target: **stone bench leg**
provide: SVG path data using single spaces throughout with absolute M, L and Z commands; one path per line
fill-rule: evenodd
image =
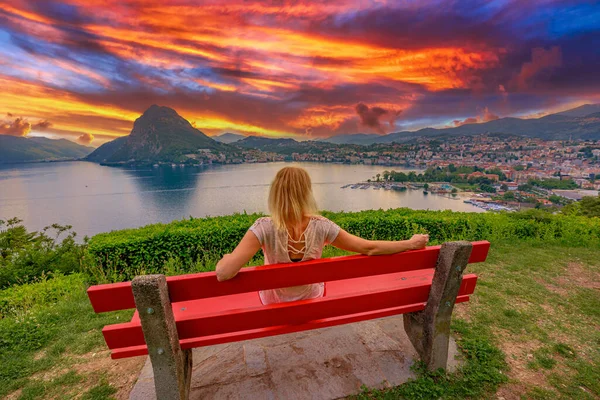
M 411 342 L 422 360 L 431 372 L 440 368 L 446 369 L 447 364 L 451 317 L 462 280 L 462 275 L 471 254 L 472 243 L 464 241 L 443 243 L 439 255 L 427 304 L 424 310 L 414 313 L 404 314 L 404 328 Z
M 153 369 L 157 400 L 187 400 L 189 395 L 192 367 L 192 350 L 181 350 L 167 285 L 165 275 L 147 275 L 136 277 L 132 282 L 132 288 L 136 305 L 140 318 L 144 336 Z

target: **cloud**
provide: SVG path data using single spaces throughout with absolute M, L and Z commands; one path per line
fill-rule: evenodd
M 89 145 L 94 139 L 94 135 L 93 135 L 89 133 L 84 133 L 77 138 L 77 142 L 83 145 Z
M 531 61 L 524 63 L 517 77 L 517 84 L 520 89 L 526 89 L 535 85 L 534 79 L 540 75 L 540 74 L 549 72 L 553 69 L 562 66 L 562 53 L 560 47 L 554 46 L 548 50 L 541 48 L 536 48 L 532 49 Z
M 453 120 L 453 125 L 456 127 L 468 124 L 471 124 L 487 122 L 499 119 L 499 116 L 490 111 L 487 106 L 483 110 L 483 114 L 480 116 L 466 118 L 465 120 Z
M 386 130 L 384 124 L 387 123 L 393 129 L 395 121 L 401 113 L 401 110 L 389 110 L 378 106 L 370 107 L 361 102 L 355 106 L 355 110 L 360 120 L 360 124 L 364 126 L 372 129 L 381 134 L 385 134 Z
M 32 126 L 32 129 L 37 130 L 45 130 L 51 127 L 52 125 L 52 123 L 50 121 L 46 120 L 42 120 Z
M 31 130 L 31 125 L 28 121 L 24 119 L 19 117 L 12 121 L 4 122 L 0 122 L 0 135 L 5 135 L 23 137 L 27 136 Z

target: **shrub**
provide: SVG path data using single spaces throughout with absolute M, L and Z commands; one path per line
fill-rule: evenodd
M 342 213 L 323 212 L 323 214 L 351 233 L 368 239 L 391 240 L 407 239 L 415 233 L 429 233 L 433 244 L 453 240 L 501 240 L 510 239 L 561 240 L 577 245 L 590 242 L 597 243 L 600 238 L 600 221 L 586 218 L 551 214 L 537 210 L 531 212 L 494 214 L 490 213 L 462 213 L 446 211 L 422 211 L 406 209 L 396 209 Z M 231 216 L 184 220 L 171 223 L 150 225 L 139 229 L 131 229 L 96 235 L 89 241 L 89 250 L 92 262 L 98 269 L 94 275 L 99 276 L 98 271 L 105 273 L 104 279 L 111 280 L 132 279 L 136 274 L 164 272 L 166 266 L 175 260 L 185 267 L 193 266 L 194 270 L 203 270 L 210 266 L 224 254 L 231 252 L 253 222 L 262 215 L 256 214 L 236 214 Z
M 71 226 L 63 226 L 55 224 L 45 228 L 40 232 L 28 232 L 19 219 L 15 218 L 7 221 L 0 220 L 0 289 L 13 284 L 20 284 L 35 281 L 41 277 L 55 272 L 68 273 L 81 270 L 81 262 L 85 253 L 85 244 L 79 244 L 75 242 L 76 234 L 71 231 Z

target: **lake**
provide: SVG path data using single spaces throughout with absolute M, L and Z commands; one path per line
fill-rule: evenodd
M 400 192 L 380 190 L 341 189 L 341 186 L 365 180 L 386 169 L 408 172 L 408 170 L 395 167 L 311 163 L 281 163 L 222 165 L 199 167 L 120 168 L 103 166 L 86 162 L 53 163 L 21 164 L 0 166 L 0 219 L 19 217 L 29 229 L 38 230 L 53 223 L 72 225 L 80 237 L 118 229 L 131 228 L 159 222 L 168 222 L 182 218 L 224 215 L 240 212 L 267 212 L 267 198 L 269 185 L 278 170 L 287 164 L 305 168 L 311 176 L 316 200 L 321 209 L 335 211 L 353 211 L 405 207 L 420 209 L 467 211 L 478 212 L 482 210 L 461 201 L 415 191 Z

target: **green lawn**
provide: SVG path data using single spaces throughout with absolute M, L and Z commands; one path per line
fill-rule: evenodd
M 459 346 L 468 351 L 465 367 L 453 376 L 421 373 L 419 379 L 403 386 L 385 391 L 365 390 L 359 398 L 412 399 L 464 398 L 579 399 L 598 399 L 600 395 L 600 248 L 579 248 L 554 244 L 517 242 L 512 244 L 493 244 L 488 259 L 485 263 L 469 265 L 466 271 L 477 273 L 479 277 L 477 288 L 469 303 L 457 305 L 453 322 Z M 473 349 L 473 342 L 481 344 L 491 344 L 491 349 L 484 346 Z M 506 378 L 493 374 L 500 371 Z
M 81 395 L 83 399 L 106 399 L 116 392 L 119 385 L 111 384 L 111 380 L 115 383 L 123 384 L 123 379 L 115 374 L 114 367 L 105 348 L 101 332 L 103 325 L 131 319 L 131 311 L 96 315 L 91 308 L 85 290 L 85 277 L 79 273 L 71 276 L 59 277 L 43 282 L 14 287 L 0 292 L 0 398 L 9 395 L 18 399 L 59 398 L 69 399 Z M 135 360 L 127 364 L 136 367 L 143 361 Z
M 418 399 L 461 398 L 496 398 L 495 393 L 506 398 L 542 399 L 553 398 L 578 399 L 597 399 L 600 395 L 600 247 L 575 247 L 545 242 L 517 242 L 512 243 L 493 243 L 487 263 L 470 265 L 466 271 L 479 274 L 478 286 L 469 303 L 457 306 L 453 325 L 466 361 L 465 366 L 454 375 L 420 373 L 418 379 L 400 387 L 384 391 L 365 390 L 359 398 L 403 398 Z M 70 398 L 103 399 L 115 396 L 130 386 L 141 366 L 142 358 L 119 361 L 110 360 L 101 335 L 101 326 L 126 320 L 132 311 L 95 315 L 85 293 L 85 276 L 77 274 L 0 291 L 0 396 L 25 399 L 48 398 Z M 324 257 L 342 254 L 334 249 L 326 249 Z

